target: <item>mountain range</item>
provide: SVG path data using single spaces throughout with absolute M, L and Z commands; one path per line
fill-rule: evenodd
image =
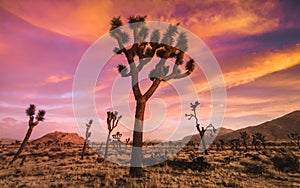
M 237 130 L 233 130 L 221 127 L 217 136 L 216 139 L 217 140 L 223 139 L 225 141 L 236 138 L 240 138 L 240 132 L 244 131 L 248 133 L 249 136 L 257 132 L 261 133 L 265 136 L 267 141 L 284 141 L 288 140 L 287 134 L 294 133 L 300 133 L 300 110 L 294 111 L 283 116 L 270 121 L 265 122 L 256 126 L 251 126 Z M 56 132 L 49 133 L 37 139 L 32 141 L 32 143 L 39 143 L 56 142 L 59 144 L 69 143 L 78 144 L 84 144 L 84 138 L 80 136 L 76 133 L 72 133 L 60 132 L 56 131 Z M 186 141 L 190 140 L 194 142 L 199 142 L 200 138 L 199 134 L 187 136 L 181 140 L 186 142 Z M 14 142 L 14 140 L 5 138 L 0 140 L 3 144 L 9 144 Z
M 240 132 L 245 131 L 250 136 L 253 134 L 258 133 L 262 133 L 265 137 L 267 141 L 285 141 L 289 140 L 287 136 L 287 134 L 293 133 L 297 133 L 300 134 L 300 111 L 294 111 L 292 112 L 287 114 L 281 117 L 263 123 L 255 126 L 248 126 L 248 127 L 236 130 L 233 130 L 221 127 L 220 129 L 219 127 L 219 132 L 216 138 L 216 140 L 220 140 L 221 139 L 225 141 L 227 141 L 231 139 L 238 138 L 240 137 Z M 200 137 L 199 133 L 194 135 L 187 136 L 182 139 L 184 142 L 188 139 L 193 142 L 198 142 L 200 141 Z

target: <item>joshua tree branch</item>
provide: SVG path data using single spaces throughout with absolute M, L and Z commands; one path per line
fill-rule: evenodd
M 144 95 L 144 96 L 146 99 L 147 100 L 151 97 L 158 87 L 162 80 L 163 79 L 158 78 L 157 77 L 153 83 L 152 81 L 152 84 L 149 89 L 148 89 Z

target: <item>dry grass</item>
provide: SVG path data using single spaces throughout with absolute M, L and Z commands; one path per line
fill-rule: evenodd
M 67 147 L 56 147 L 33 149 L 28 147 L 21 156 L 27 156 L 23 166 L 20 166 L 21 158 L 17 160 L 13 166 L 7 167 L 9 161 L 17 148 L 6 146 L 0 149 L 0 187 L 89 187 L 194 187 L 300 187 L 299 158 L 299 151 L 287 148 L 287 149 L 276 147 L 270 148 L 265 152 L 250 151 L 246 153 L 242 152 L 233 152 L 229 150 L 221 151 L 210 150 L 210 155 L 204 156 L 200 153 L 195 151 L 195 147 L 187 147 L 166 163 L 150 167 L 145 167 L 145 177 L 141 178 L 130 178 L 128 173 L 130 168 L 106 161 L 97 162 L 98 155 L 89 149 L 84 160 L 80 160 L 81 146 Z M 282 161 L 286 160 L 293 161 L 287 164 Z

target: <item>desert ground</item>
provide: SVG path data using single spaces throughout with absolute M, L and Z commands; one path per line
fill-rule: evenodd
M 0 148 L 0 187 L 106 187 L 300 187 L 299 159 L 300 155 L 300 151 L 296 146 L 275 144 L 269 144 L 265 150 L 262 148 L 257 151 L 250 146 L 249 151 L 232 151 L 228 145 L 221 151 L 213 145 L 209 148 L 209 155 L 204 155 L 199 150 L 197 145 L 184 147 L 180 152 L 173 156 L 167 161 L 154 166 L 144 167 L 145 177 L 141 178 L 133 178 L 129 177 L 129 167 L 116 164 L 108 161 L 104 161 L 102 157 L 89 147 L 83 160 L 80 159 L 82 149 L 82 145 L 61 145 L 39 146 L 32 144 L 28 145 L 19 158 L 12 166 L 7 166 L 18 148 L 18 145 L 6 144 L 2 144 Z M 111 150 L 109 157 L 119 155 L 117 151 Z

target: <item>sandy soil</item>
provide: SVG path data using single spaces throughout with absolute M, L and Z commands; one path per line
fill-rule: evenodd
M 35 148 L 34 146 L 28 146 L 19 159 L 11 166 L 7 166 L 17 149 L 17 146 L 9 145 L 0 146 L 0 187 L 98 187 L 205 187 L 300 187 L 299 159 L 300 153 L 296 147 L 288 147 L 270 146 L 264 151 L 256 151 L 252 149 L 248 152 L 231 151 L 228 147 L 225 151 L 220 151 L 210 148 L 209 155 L 205 156 L 195 147 L 191 146 L 187 147 L 167 161 L 155 166 L 145 167 L 145 177 L 141 178 L 129 178 L 129 168 L 107 161 L 102 161 L 96 153 L 90 149 L 87 152 L 84 160 L 80 160 L 81 146 L 52 146 Z M 24 156 L 26 156 L 21 166 L 20 164 Z

